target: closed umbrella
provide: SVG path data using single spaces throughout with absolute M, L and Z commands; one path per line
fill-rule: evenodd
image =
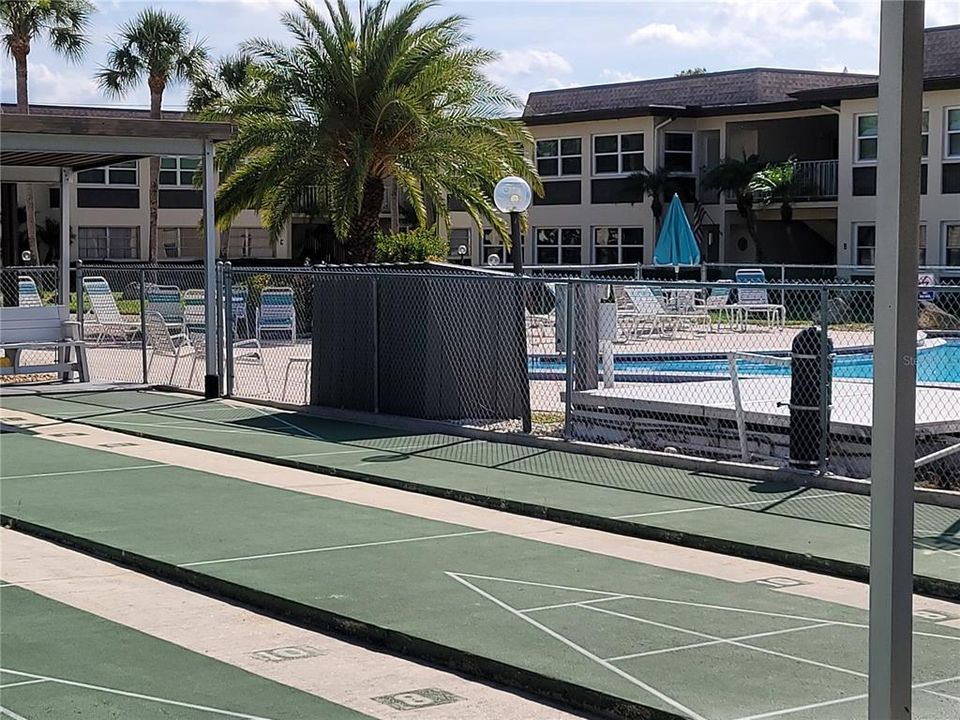
M 700 264 L 701 256 L 698 244 L 678 195 L 674 194 L 667 211 L 654 251 L 654 264 L 662 266 L 673 266 L 677 274 L 680 266 L 695 266 Z

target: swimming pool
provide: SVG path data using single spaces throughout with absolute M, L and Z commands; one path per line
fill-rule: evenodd
M 634 359 L 616 358 L 614 366 L 618 377 L 622 374 L 627 380 L 632 376 L 647 376 L 720 375 L 725 377 L 729 375 L 727 359 L 696 360 L 692 359 L 676 360 Z M 917 372 L 918 382 L 935 383 L 960 383 L 960 337 L 942 341 L 932 341 L 929 345 L 919 349 L 917 355 Z M 873 353 L 841 353 L 834 358 L 833 378 L 873 378 Z M 743 376 L 790 376 L 790 366 L 771 365 L 748 360 L 737 360 L 738 373 Z M 532 376 L 562 376 L 566 366 L 562 359 L 546 358 L 535 358 L 528 363 Z

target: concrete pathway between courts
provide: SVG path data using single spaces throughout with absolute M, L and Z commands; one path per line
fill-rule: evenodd
M 3 569 L 0 609 L 3 621 L 1 703 L 10 718 L 44 719 L 124 717 L 139 720 L 151 718 L 253 718 L 255 712 L 266 720 L 347 720 L 360 717 L 390 720 L 409 717 L 405 710 L 431 708 L 428 717 L 438 720 L 573 720 L 574 715 L 444 671 L 371 650 L 264 616 L 13 531 L 0 529 L 0 559 Z

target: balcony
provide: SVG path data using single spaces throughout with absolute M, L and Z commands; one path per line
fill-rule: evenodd
M 794 182 L 793 201 L 798 202 L 811 202 L 836 200 L 838 193 L 838 159 L 825 160 L 797 161 L 797 169 Z M 735 194 L 732 190 L 725 193 L 727 202 L 735 202 Z
M 329 198 L 326 192 L 319 186 L 311 185 L 303 188 L 300 195 L 296 210 L 297 213 L 313 216 L 321 216 L 327 214 L 326 210 L 329 206 Z M 389 192 L 385 192 L 380 212 L 381 216 L 390 216 L 390 205 Z

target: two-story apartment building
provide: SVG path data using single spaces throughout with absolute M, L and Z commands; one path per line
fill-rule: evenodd
M 781 69 L 754 68 L 687 76 L 530 93 L 522 118 L 535 138 L 534 160 L 546 190 L 531 207 L 524 245 L 525 265 L 650 263 L 657 234 L 649 200 L 640 197 L 630 175 L 642 169 L 667 168 L 692 217 L 694 197 L 704 206 L 703 255 L 707 261 L 728 263 L 873 264 L 877 147 L 883 140 L 877 129 L 877 77 L 869 75 Z M 922 264 L 960 266 L 960 26 L 927 29 L 925 34 L 924 137 L 920 239 Z M 70 214 L 74 239 L 71 259 L 145 259 L 148 254 L 148 160 L 78 173 Z M 756 154 L 767 163 L 797 158 L 799 178 L 789 233 L 781 221 L 778 206 L 756 207 L 756 232 L 751 234 L 732 197 L 706 188 L 702 177 L 725 158 L 740 158 Z M 274 244 L 253 210 L 243 212 L 224 239 L 229 257 L 332 261 L 333 233 L 329 223 L 310 212 L 310 188 L 304 192 L 304 212 L 296 214 Z M 160 260 L 200 258 L 200 193 L 191 186 L 196 158 L 161 158 L 159 212 Z M 508 261 L 502 242 L 489 228 L 477 228 L 451 197 L 448 233 L 452 259 L 459 260 L 458 247 L 466 247 L 465 262 L 484 265 L 493 253 Z M 3 185 L 3 237 L 23 232 L 11 208 L 24 205 L 25 186 Z M 59 189 L 33 186 L 40 224 L 59 218 Z M 144 110 L 31 106 L 32 113 L 143 116 Z M 383 224 L 398 213 L 399 201 L 390 193 L 384 204 Z M 173 120 L 181 113 L 164 113 Z
M 877 146 L 877 77 L 856 74 L 756 68 L 689 76 L 531 93 L 522 118 L 535 138 L 535 162 L 544 183 L 544 195 L 534 201 L 524 245 L 524 263 L 540 265 L 651 262 L 655 240 L 655 223 L 649 200 L 640 197 L 629 175 L 641 169 L 669 168 L 691 215 L 695 197 L 706 209 L 703 255 L 707 261 L 728 263 L 779 262 L 806 264 L 873 264 Z M 960 265 L 960 26 L 927 29 L 925 36 L 924 167 L 920 235 L 925 265 Z M 799 179 L 789 233 L 781 220 L 778 206 L 756 207 L 758 239 L 755 243 L 732 198 L 705 188 L 702 176 L 724 158 L 740 158 L 754 154 L 767 163 L 797 158 Z M 484 263 L 492 252 L 504 258 L 503 247 L 489 230 L 479 230 L 453 206 L 450 246 L 467 245 L 472 263 Z

